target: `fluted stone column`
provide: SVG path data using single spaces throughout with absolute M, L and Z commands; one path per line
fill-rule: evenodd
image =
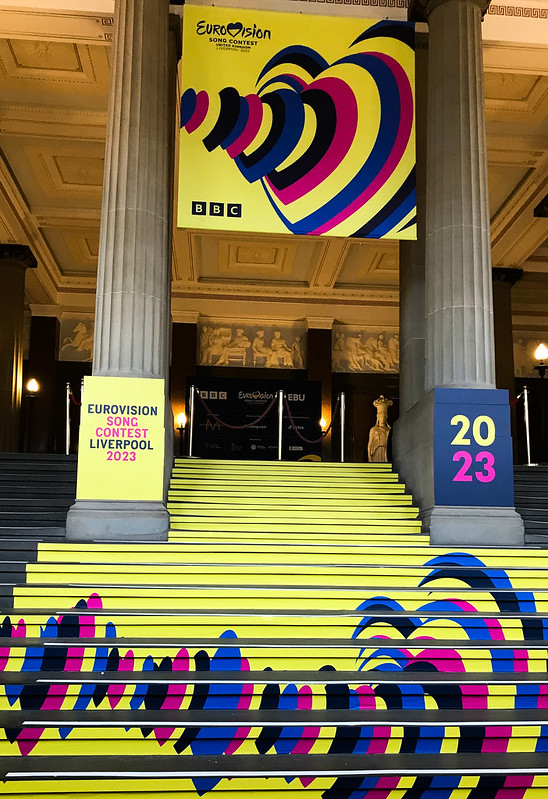
M 400 289 L 399 308 L 400 366 L 400 414 L 404 413 L 423 397 L 425 388 L 425 273 L 426 177 L 426 137 L 424 133 L 427 127 L 428 50 L 427 38 L 425 34 L 416 34 L 415 47 L 416 47 L 415 82 L 417 142 L 417 241 L 401 241 L 399 247 L 399 267 Z
M 19 448 L 22 384 L 23 335 L 25 291 L 25 273 L 27 268 L 36 268 L 37 263 L 30 249 L 26 245 L 8 244 L 0 244 L 0 311 L 1 319 L 0 352 L 0 452 L 15 452 Z
M 105 169 L 98 268 L 93 374 L 97 376 L 140 378 L 167 378 L 169 352 L 173 159 L 176 54 L 169 37 L 169 0 L 117 0 L 112 58 Z M 166 538 L 169 518 L 164 504 L 147 502 L 89 502 L 77 501 L 67 517 L 67 537 L 74 540 L 110 538 L 158 540 Z
M 484 103 L 481 19 L 489 0 L 427 0 L 424 4 L 430 29 L 428 126 L 427 145 L 426 299 L 427 341 L 425 382 L 427 389 L 439 386 L 478 388 L 495 387 L 490 242 Z
M 444 495 L 434 483 L 440 479 L 434 455 L 434 442 L 437 438 L 435 417 L 436 389 L 495 389 L 494 346 L 486 145 L 484 107 L 481 19 L 491 0 L 411 0 L 409 12 L 412 19 L 427 21 L 429 26 L 427 131 L 418 129 L 418 137 L 427 136 L 425 246 L 425 280 L 424 295 L 417 280 L 411 282 L 419 296 L 424 296 L 425 330 L 424 394 L 411 407 L 408 402 L 394 430 L 394 461 L 421 509 L 421 519 L 435 544 L 523 543 L 523 525 L 519 516 L 510 507 L 437 505 L 437 495 Z M 471 394 L 463 392 L 462 403 L 471 402 Z M 408 377 L 404 374 L 402 378 L 405 387 Z

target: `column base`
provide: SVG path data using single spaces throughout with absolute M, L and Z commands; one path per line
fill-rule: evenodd
M 129 543 L 133 542 L 146 543 L 167 542 L 170 519 L 168 511 L 162 502 L 93 500 L 77 500 L 67 513 L 66 532 L 66 540 L 74 542 L 94 542 Z
M 414 502 L 420 509 L 419 517 L 424 526 L 424 531 L 430 534 L 431 543 L 435 545 L 468 546 L 524 546 L 524 525 L 521 517 L 512 506 L 457 506 L 436 504 L 434 456 L 434 391 L 430 391 L 417 403 L 400 417 L 394 424 L 393 461 L 396 469 L 413 497 Z
M 419 512 L 419 516 L 425 532 L 429 533 L 432 546 L 440 545 L 485 547 L 524 547 L 524 526 L 522 518 L 513 508 L 499 507 L 435 506 Z

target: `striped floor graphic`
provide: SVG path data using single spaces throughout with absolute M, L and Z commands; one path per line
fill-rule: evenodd
M 5 617 L 3 624 L 0 756 L 2 797 L 118 799 L 123 795 L 263 799 L 298 796 L 322 799 L 544 799 L 548 796 L 548 550 L 479 548 L 455 551 L 430 547 L 416 520 L 416 510 L 388 465 L 293 464 L 199 461 L 177 461 L 170 493 L 171 531 L 169 544 L 40 544 L 26 566 L 6 550 L 3 570 Z

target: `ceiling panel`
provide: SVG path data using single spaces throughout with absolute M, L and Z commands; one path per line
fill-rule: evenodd
M 99 239 L 99 229 L 91 227 L 53 227 L 43 226 L 42 231 L 56 259 L 63 277 L 79 276 L 92 277 L 96 274 Z
M 365 241 L 359 242 L 354 242 L 350 245 L 335 284 L 335 288 L 346 287 L 355 287 L 371 285 L 384 285 L 389 286 L 398 284 L 398 258 L 399 248 L 397 242 L 379 241 Z

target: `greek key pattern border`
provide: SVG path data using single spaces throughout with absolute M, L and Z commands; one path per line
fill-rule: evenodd
M 490 5 L 487 14 L 530 19 L 548 19 L 548 9 L 544 8 L 540 8 L 495 3 Z M 410 0 L 293 0 L 293 2 L 311 2 L 329 5 L 356 6 L 362 6 L 382 8 L 388 8 L 407 9 Z
M 389 8 L 406 9 L 408 6 L 408 0 L 293 0 L 293 2 L 316 2 L 320 4 L 350 6 L 362 6 L 384 8 Z
M 544 8 L 537 8 L 525 6 L 506 5 L 498 4 L 491 4 L 488 10 L 488 14 L 531 19 L 548 19 L 548 9 Z

